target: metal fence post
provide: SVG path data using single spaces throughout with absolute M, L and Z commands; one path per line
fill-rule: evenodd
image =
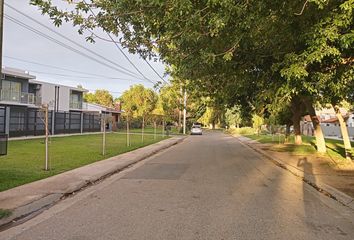
M 83 123 L 84 125 L 83 116 L 83 112 L 81 112 L 80 117 L 80 132 L 82 135 L 83 131 Z
M 5 110 L 5 134 L 8 134 L 9 136 L 10 130 L 10 108 L 8 105 Z
M 56 134 L 55 133 L 55 112 L 56 111 L 52 110 L 51 127 L 52 125 L 51 130 L 52 135 Z

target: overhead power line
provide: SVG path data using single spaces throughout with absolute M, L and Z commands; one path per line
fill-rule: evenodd
M 36 73 L 47 75 L 51 75 L 67 77 L 75 78 L 88 79 L 103 79 L 101 78 L 87 76 L 83 76 L 75 75 L 64 74 L 52 72 L 39 71 L 35 70 L 27 69 L 30 71 Z M 123 79 L 115 78 L 107 78 L 110 79 L 122 80 Z
M 148 65 L 155 73 L 160 79 L 162 79 L 163 82 L 167 84 L 168 84 L 164 79 L 155 69 L 145 58 L 144 60 Z
M 60 70 L 69 72 L 83 74 L 92 77 L 80 76 L 74 75 L 70 75 L 60 74 L 60 76 L 67 76 L 79 78 L 86 78 L 99 79 L 97 78 L 112 79 L 126 81 L 137 81 L 135 80 L 137 79 L 130 79 L 120 78 L 108 76 L 92 73 L 74 70 L 66 68 L 59 67 L 41 63 L 36 62 L 7 56 L 2 56 L 5 58 L 7 58 L 13 60 L 27 63 L 37 65 Z M 45 74 L 59 75 L 58 73 L 39 72 Z M 37 71 L 29 69 L 30 71 L 37 72 Z M 143 80 L 138 79 L 137 80 L 142 81 Z
M 136 78 L 138 76 L 128 73 L 127 73 L 117 68 L 99 60 L 76 49 L 58 40 L 53 38 L 48 35 L 43 33 L 20 21 L 6 14 L 5 13 L 5 18 L 22 27 L 45 38 L 50 41 L 51 41 L 67 49 L 87 58 L 100 64 L 116 71 L 129 76 Z
M 100 58 L 114 65 L 119 68 L 123 69 L 123 70 L 128 72 L 131 74 L 137 74 L 132 71 L 126 68 L 107 58 L 84 46 L 76 42 L 57 31 L 49 27 L 37 20 L 23 12 L 6 3 L 5 4 L 5 5 L 14 11 L 29 19 L 43 27 L 53 33 L 61 37 L 78 47 L 83 49 Z
M 109 33 L 110 32 L 105 31 L 108 36 L 115 45 L 117 48 L 123 55 L 128 61 L 140 74 L 143 78 L 154 84 L 156 84 L 155 83 L 146 77 L 137 67 L 129 58 L 119 46 L 118 44 Z M 85 0 L 84 1 L 84 2 L 89 9 L 91 13 L 92 13 L 95 18 L 96 16 L 96 15 L 92 9 L 89 4 L 87 4 Z M 164 82 L 166 81 L 162 78 L 162 79 Z

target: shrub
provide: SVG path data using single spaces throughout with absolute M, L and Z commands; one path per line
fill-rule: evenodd
M 226 130 L 225 132 L 230 134 L 241 135 L 250 135 L 255 134 L 255 130 L 253 128 L 249 127 L 243 127 L 241 128 L 234 128 Z

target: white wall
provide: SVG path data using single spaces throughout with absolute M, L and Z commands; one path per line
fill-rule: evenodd
M 322 123 L 321 126 L 323 132 L 325 136 L 333 137 L 337 137 L 341 138 L 342 136 L 341 132 L 340 127 L 339 125 L 329 124 L 329 126 L 326 125 L 328 124 Z M 348 133 L 350 138 L 354 140 L 354 127 L 350 127 L 348 124 Z
M 55 85 L 43 83 L 41 83 L 41 86 L 40 95 L 42 99 L 42 104 L 49 104 L 49 108 L 52 109 L 53 109 L 54 105 L 55 87 L 54 87 Z
M 87 109 L 85 110 L 92 111 L 96 111 L 101 113 L 101 112 L 106 110 L 106 108 L 101 107 L 94 104 L 88 103 L 85 102 L 86 106 Z
M 69 111 L 70 109 L 70 88 L 68 87 L 63 86 L 59 86 L 59 105 L 58 110 L 61 111 Z
M 59 86 L 59 103 L 58 110 L 61 111 L 69 111 L 70 109 L 70 94 L 72 87 L 65 86 L 61 85 L 51 84 L 53 83 L 40 82 L 38 81 L 37 83 L 41 84 L 41 89 L 40 94 L 42 98 L 42 104 L 49 104 L 49 109 L 52 110 L 54 109 L 55 95 L 55 86 Z
M 45 104 L 49 104 L 50 111 L 54 109 L 55 97 L 55 84 L 47 83 L 41 83 L 41 89 L 42 103 Z M 58 110 L 61 111 L 69 111 L 70 97 L 70 88 L 65 86 L 59 86 L 59 105 Z

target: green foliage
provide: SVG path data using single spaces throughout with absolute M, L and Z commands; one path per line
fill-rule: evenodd
M 354 77 L 354 63 L 353 0 L 330 1 L 324 0 L 296 1 L 290 0 L 258 1 L 206 0 L 199 1 L 183 0 L 173 0 L 162 1 L 150 0 L 92 1 L 88 6 L 84 0 L 70 1 L 76 8 L 72 11 L 57 8 L 50 0 L 31 0 L 32 4 L 37 6 L 52 19 L 55 25 L 61 25 L 63 21 L 70 21 L 79 28 L 79 33 L 90 35 L 90 31 L 98 27 L 119 37 L 121 44 L 132 52 L 140 54 L 144 57 L 153 57 L 157 55 L 170 66 L 170 74 L 175 79 L 183 79 L 184 85 L 196 100 L 188 106 L 193 113 L 193 118 L 197 119 L 206 114 L 203 118 L 208 123 L 213 117 L 210 108 L 219 110 L 236 105 L 241 106 L 241 115 L 244 120 L 251 119 L 253 112 L 261 113 L 271 108 L 276 109 L 270 114 L 278 119 L 277 114 L 290 103 L 293 98 L 311 98 L 313 106 L 316 102 L 336 104 L 344 100 L 353 103 Z M 285 116 L 282 122 L 289 122 L 290 117 Z M 89 6 L 94 8 L 96 15 L 90 12 Z M 211 98 L 214 104 L 202 100 Z
M 264 123 L 264 118 L 256 114 L 254 114 L 252 118 L 252 120 L 253 128 L 256 129 L 257 133 L 259 134 L 261 130 L 261 128 Z
M 84 99 L 86 102 L 99 104 L 108 107 L 113 107 L 113 96 L 106 90 L 97 90 L 93 93 L 85 93 L 84 95 Z
M 153 90 L 145 88 L 143 85 L 133 85 L 130 89 L 125 91 L 120 98 L 122 104 L 122 108 L 125 112 L 125 115 L 128 115 L 130 117 L 142 117 L 146 118 L 152 114 L 156 104 L 157 100 L 157 95 Z
M 256 132 L 255 129 L 254 129 L 250 127 L 243 127 L 239 128 L 227 129 L 225 132 L 229 134 L 236 135 L 251 135 L 255 133 Z
M 183 107 L 182 104 L 182 97 L 180 91 L 180 90 L 176 84 L 172 84 L 174 85 L 167 85 L 162 87 L 159 92 L 158 100 L 156 106 L 156 107 L 153 113 L 158 116 L 164 116 L 165 120 L 168 121 L 178 121 L 178 113 L 180 109 L 181 111 Z
M 212 125 L 210 126 L 214 129 L 215 128 L 217 124 L 221 124 L 223 120 L 223 116 L 224 114 L 223 109 L 219 109 L 216 107 L 207 107 L 206 110 L 202 116 L 197 121 L 202 123 L 203 125 L 207 126 Z
M 239 128 L 240 125 L 242 121 L 241 111 L 240 106 L 237 106 L 237 105 L 230 108 L 229 107 L 226 111 L 225 116 L 225 121 L 228 126 L 232 128 Z
M 0 209 L 0 219 L 8 217 L 12 214 L 11 210 L 4 209 Z

